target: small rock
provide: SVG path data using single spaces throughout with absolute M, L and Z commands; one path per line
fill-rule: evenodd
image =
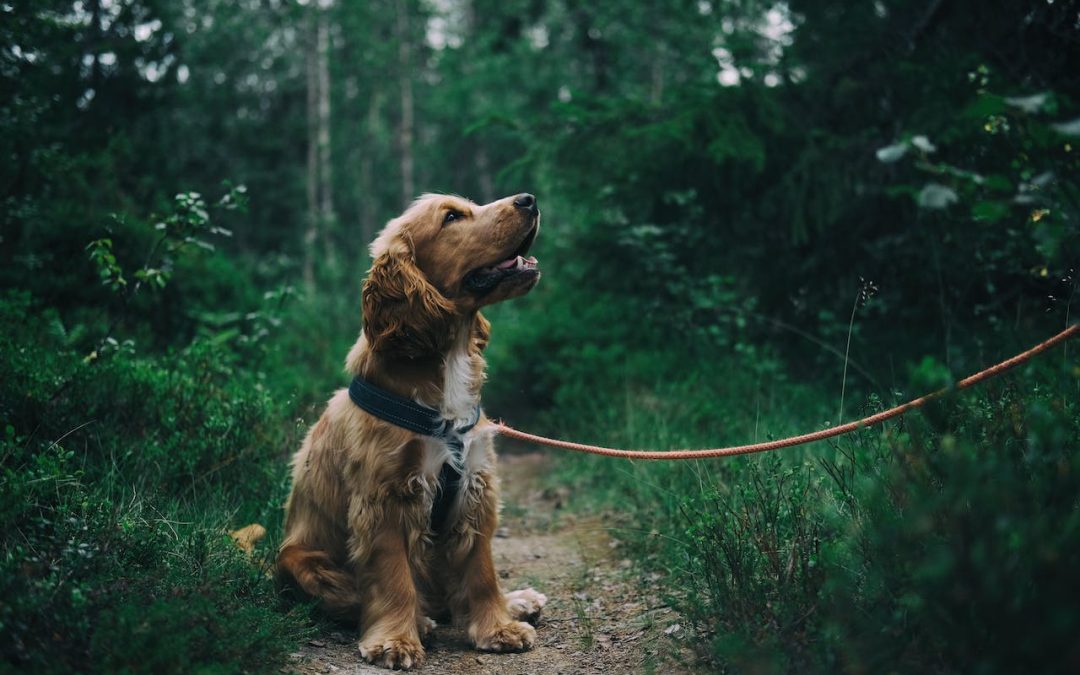
M 324 648 L 328 645 L 325 641 L 317 639 L 310 639 L 307 644 L 311 646 L 320 648 Z
M 289 653 L 288 658 L 293 661 L 299 661 L 304 658 L 303 654 L 299 652 Z
M 509 538 L 510 535 L 508 527 L 502 526 L 497 529 L 495 533 L 495 538 Z
M 483 659 L 482 661 L 481 657 L 477 656 L 476 658 L 475 656 L 475 662 L 478 664 L 483 664 Z
M 669 626 L 663 630 L 663 633 L 667 635 L 672 635 L 677 632 L 681 630 L 681 624 L 676 623 Z
M 499 577 L 503 579 L 509 579 L 510 577 L 510 570 L 499 570 Z

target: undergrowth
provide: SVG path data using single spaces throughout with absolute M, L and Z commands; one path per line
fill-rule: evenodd
M 285 492 L 279 462 L 288 439 L 281 423 L 284 408 L 216 346 L 198 340 L 166 359 L 120 355 L 88 365 L 55 328 L 56 317 L 41 313 L 25 295 L 8 295 L 0 301 L 0 319 L 8 328 L 0 339 L 0 348 L 6 355 L 0 375 L 0 405 L 5 421 L 0 442 L 0 518 L 6 525 L 0 556 L 0 633 L 4 661 L 28 672 L 234 672 L 262 670 L 278 662 L 307 629 L 305 609 L 284 607 L 259 565 L 243 556 L 226 536 L 229 528 L 255 519 L 274 529 Z
M 1052 358 L 881 427 L 865 429 L 828 443 L 747 457 L 678 463 L 621 461 L 577 456 L 564 458 L 553 480 L 574 485 L 574 508 L 612 510 L 617 520 L 611 534 L 626 545 L 643 573 L 660 571 L 669 600 L 694 628 L 690 642 L 714 669 L 724 672 L 1073 672 L 1080 660 L 1074 638 L 1080 628 L 1080 611 L 1072 600 L 1080 590 L 1080 456 L 1076 451 L 1080 435 L 1076 372 Z M 627 400 L 595 412 L 579 401 L 574 413 L 554 411 L 542 425 L 562 434 L 615 446 L 649 448 L 705 447 L 777 437 L 823 426 L 831 404 L 812 389 L 783 382 L 783 398 L 771 396 L 763 385 L 779 375 L 740 371 L 733 360 L 721 359 L 682 382 L 678 378 L 623 385 Z M 866 414 L 884 407 L 876 397 L 867 399 Z M 926 386 L 915 372 L 914 387 Z

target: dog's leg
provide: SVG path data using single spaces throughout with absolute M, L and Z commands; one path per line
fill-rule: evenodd
M 331 616 L 340 620 L 356 619 L 359 615 L 360 599 L 352 576 L 335 564 L 326 552 L 294 544 L 287 544 L 278 553 L 276 574 L 279 584 L 286 586 L 297 586 L 304 594 L 318 600 L 322 610 Z
M 465 511 L 461 520 L 453 529 L 447 550 L 449 579 L 453 579 L 456 585 L 448 590 L 452 610 L 457 617 L 467 617 L 468 637 L 479 650 L 500 652 L 529 650 L 536 642 L 536 633 L 533 627 L 512 617 L 505 598 L 499 586 L 491 551 L 491 541 L 497 525 L 498 498 L 494 476 L 482 473 L 475 477 L 463 496 Z
M 431 629 L 421 612 L 417 588 L 413 579 L 410 552 L 409 532 L 414 520 L 415 505 L 392 502 L 386 505 L 374 529 L 363 532 L 363 562 L 360 568 L 359 586 L 362 590 L 362 636 L 359 642 L 359 649 L 363 658 L 371 663 L 392 669 L 409 669 L 419 665 L 424 661 L 425 652 L 421 642 L 421 627 Z

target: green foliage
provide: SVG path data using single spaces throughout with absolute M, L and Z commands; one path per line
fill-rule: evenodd
M 1043 366 L 952 400 L 925 416 L 909 415 L 901 423 L 860 431 L 832 445 L 722 461 L 628 465 L 592 458 L 566 459 L 555 483 L 571 482 L 576 508 L 618 505 L 610 532 L 624 544 L 643 575 L 661 573 L 672 602 L 694 627 L 694 644 L 718 670 L 737 672 L 1017 672 L 1069 672 L 1076 655 L 1073 637 L 1080 626 L 1080 614 L 1070 601 L 1080 584 L 1076 557 L 1080 548 L 1080 521 L 1076 516 L 1080 412 L 1076 405 L 1077 378 Z M 711 447 L 729 440 L 779 436 L 812 428 L 812 413 L 791 429 L 793 415 L 819 407 L 796 387 L 782 386 L 786 399 L 774 408 L 752 380 L 733 368 L 724 385 L 667 385 L 619 404 L 623 416 L 580 412 L 563 433 L 621 447 Z M 717 426 L 695 425 L 684 404 L 702 396 L 726 405 L 703 411 Z M 755 399 L 756 417 L 738 408 Z
M 283 434 L 284 409 L 223 347 L 200 339 L 170 358 L 151 358 L 120 352 L 101 362 L 84 362 L 47 319 L 25 320 L 36 312 L 26 296 L 7 296 L 0 304 L 0 317 L 11 329 L 0 341 L 4 354 L 0 407 L 7 425 L 1 444 L 0 517 L 8 532 L 0 552 L 5 601 L 0 612 L 0 643 L 6 661 L 39 673 L 77 670 L 183 672 L 206 668 L 230 672 L 258 670 L 281 659 L 290 644 L 303 634 L 306 615 L 285 612 L 260 566 L 244 558 L 225 535 L 227 529 L 252 520 L 276 527 L 284 488 L 279 465 L 290 439 Z
M 32 672 L 113 671 L 189 672 L 209 668 L 224 672 L 255 671 L 280 659 L 289 642 L 303 635 L 297 619 L 281 611 L 276 594 L 260 570 L 238 552 L 221 530 L 204 523 L 192 527 L 183 511 L 161 511 L 162 500 L 139 493 L 109 495 L 95 489 L 78 465 L 77 454 L 58 445 L 33 453 L 24 453 L 25 438 L 12 437 L 11 428 L 1 447 L 5 453 L 3 518 L 10 528 L 1 561 L 5 602 L 0 609 L 0 629 L 4 660 Z
M 676 448 L 742 442 L 810 429 L 856 413 L 937 388 L 1074 320 L 1080 239 L 1075 9 L 1071 2 L 848 2 L 821 0 L 659 3 L 538 1 L 173 3 L 44 0 L 0 4 L 0 396 L 3 541 L 0 646 L 6 664 L 37 670 L 260 671 L 276 668 L 304 621 L 278 606 L 268 583 L 221 538 L 225 529 L 256 520 L 277 531 L 288 457 L 330 390 L 343 383 L 339 365 L 359 327 L 359 294 L 369 241 L 416 191 L 452 191 L 483 201 L 526 190 L 536 193 L 545 217 L 536 249 L 545 279 L 528 297 L 494 308 L 487 409 L 516 423 L 615 445 Z M 659 574 L 711 664 L 729 671 L 1050 671 L 1073 661 L 1075 569 L 1076 381 L 1068 355 L 1060 373 L 1050 355 L 1040 368 L 986 391 L 938 401 L 920 417 L 826 447 L 710 464 L 627 466 L 589 459 L 567 461 L 558 476 L 579 486 L 579 507 L 621 509 L 620 536 L 645 574 Z
M 91 242 L 86 248 L 89 252 L 90 260 L 96 265 L 102 284 L 108 287 L 115 292 L 127 286 L 127 282 L 112 250 L 113 246 L 112 240 L 108 238 L 102 238 Z
M 992 385 L 982 396 L 968 396 L 936 429 L 913 419 L 904 428 L 858 438 L 838 458 L 835 503 L 822 514 L 831 527 L 840 527 L 842 536 L 822 549 L 828 572 L 822 591 L 822 629 L 847 670 L 875 670 L 899 663 L 909 670 L 941 669 L 956 672 L 1013 672 L 1034 668 L 1044 672 L 1070 672 L 1078 653 L 1073 639 L 1080 624 L 1080 612 L 1066 600 L 1080 590 L 1080 577 L 1076 573 L 1080 544 L 1080 523 L 1075 512 L 1080 460 L 1075 450 L 1080 439 L 1080 414 L 1075 403 L 1075 381 L 1063 380 L 1049 368 L 1041 378 L 1031 369 L 1026 379 Z

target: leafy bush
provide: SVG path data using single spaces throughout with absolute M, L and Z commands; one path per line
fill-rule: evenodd
M 259 364 L 236 344 L 242 335 L 205 336 L 167 353 L 136 355 L 132 346 L 108 340 L 91 360 L 71 346 L 81 340 L 64 329 L 56 313 L 42 310 L 24 293 L 0 298 L 0 321 L 11 328 L 0 337 L 0 416 L 7 422 L 0 448 L 0 516 L 7 533 L 0 548 L 4 601 L 0 614 L 0 649 L 6 662 L 37 672 L 67 672 L 71 670 L 182 672 L 208 668 L 222 672 L 258 671 L 278 662 L 306 629 L 306 612 L 283 608 L 261 562 L 245 559 L 225 534 L 228 528 L 256 520 L 276 532 L 285 495 L 285 457 L 297 440 L 283 420 L 290 419 L 290 400 L 269 388 L 251 367 Z M 260 549 L 263 557 L 271 555 L 272 545 Z
M 7 530 L 0 560 L 0 589 L 6 601 L 0 606 L 0 644 L 4 661 L 30 672 L 121 671 L 185 673 L 209 668 L 216 672 L 246 672 L 274 665 L 303 633 L 303 617 L 283 612 L 275 591 L 259 567 L 243 556 L 226 536 L 221 523 L 205 517 L 194 523 L 195 510 L 178 508 L 163 495 L 134 490 L 121 494 L 95 487 L 78 465 L 76 453 L 57 444 L 27 453 L 26 441 L 9 426 L 0 449 L 4 454 L 2 513 Z
M 632 551 L 643 572 L 664 574 L 671 601 L 693 625 L 698 642 L 717 668 L 737 672 L 875 671 L 924 672 L 1072 672 L 1078 656 L 1073 639 L 1080 626 L 1080 613 L 1072 603 L 1079 586 L 1080 524 L 1077 514 L 1080 426 L 1076 377 L 1044 364 L 978 391 L 955 396 L 887 427 L 862 430 L 835 443 L 753 457 L 685 463 L 625 464 L 591 458 L 567 459 L 557 480 L 573 482 L 576 505 L 618 504 L 612 533 Z M 641 424 L 598 416 L 567 432 L 631 447 L 698 447 L 718 445 L 724 434 L 686 424 L 677 402 L 704 395 L 701 385 L 667 385 L 657 397 L 673 399 Z M 798 388 L 783 406 L 763 409 L 761 426 L 773 436 L 785 434 L 793 412 L 815 410 L 813 399 L 798 397 Z M 738 408 L 743 399 L 736 378 L 729 378 L 723 398 L 706 395 L 722 418 L 725 401 Z M 754 438 L 750 430 L 735 424 L 729 430 Z
M 1028 369 L 1027 376 L 993 384 L 978 394 L 969 394 L 939 417 L 930 415 L 850 443 L 839 464 L 831 508 L 821 510 L 827 523 L 840 528 L 837 540 L 822 548 L 828 572 L 822 595 L 822 626 L 846 670 L 877 670 L 896 663 L 908 670 L 945 670 L 953 672 L 1072 672 L 1080 657 L 1074 638 L 1080 627 L 1080 612 L 1070 600 L 1080 591 L 1080 522 L 1077 499 L 1080 489 L 1080 422 L 1075 379 L 1046 368 Z

